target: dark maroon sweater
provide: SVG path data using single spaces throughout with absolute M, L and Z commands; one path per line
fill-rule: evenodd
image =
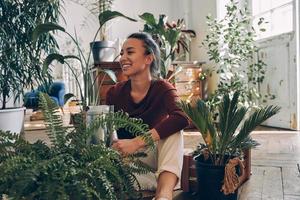
M 153 80 L 147 94 L 139 103 L 135 103 L 132 98 L 130 94 L 131 88 L 130 80 L 121 82 L 112 87 L 107 93 L 106 102 L 107 105 L 114 105 L 114 110 L 117 111 L 122 110 L 128 113 L 130 117 L 141 118 L 144 123 L 148 124 L 150 129 L 154 128 L 159 134 L 161 139 L 165 138 L 186 127 L 189 122 L 187 117 L 182 111 L 176 104 L 178 97 L 176 93 L 176 89 L 169 83 L 163 80 Z M 120 139 L 129 138 L 134 137 L 129 133 L 123 130 L 118 131 L 118 135 Z

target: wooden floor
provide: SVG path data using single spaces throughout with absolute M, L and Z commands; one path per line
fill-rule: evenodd
M 255 149 L 252 150 L 252 174 L 250 180 L 244 183 L 239 190 L 239 200 L 300 200 L 300 170 L 298 165 L 300 164 L 300 132 L 274 129 L 263 127 L 251 134 L 253 138 L 257 140 L 261 145 Z M 196 145 L 196 141 L 201 137 L 196 133 L 185 133 L 185 146 L 188 148 L 192 148 Z M 185 194 L 181 192 L 176 192 L 174 200 L 191 200 L 196 198 L 190 194 Z
M 300 132 L 274 129 L 264 127 L 252 133 L 252 137 L 258 141 L 261 145 L 257 148 L 252 150 L 252 174 L 250 180 L 243 184 L 239 191 L 239 200 L 300 200 L 300 174 L 299 170 L 300 158 Z M 48 138 L 42 130 L 44 128 L 30 128 L 30 123 L 27 122 L 27 129 L 25 129 L 25 138 L 32 142 L 38 139 L 42 139 L 47 141 Z M 195 132 L 187 132 L 184 134 L 185 144 L 185 150 L 191 150 L 195 148 L 199 142 L 201 137 L 199 133 Z M 191 200 L 196 198 L 192 194 L 175 191 L 174 200 Z M 39 122 L 35 122 L 37 125 Z

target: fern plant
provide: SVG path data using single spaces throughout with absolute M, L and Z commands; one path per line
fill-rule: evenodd
M 124 128 L 132 132 L 137 135 L 148 132 L 148 126 L 143 124 L 141 120 L 129 118 L 128 115 L 121 112 L 108 114 L 108 117 L 101 117 L 87 127 L 83 123 L 72 130 L 63 127 L 61 118 L 56 112 L 56 106 L 47 95 L 40 94 L 40 103 L 45 117 L 46 129 L 51 142 L 50 147 L 44 142 L 39 140 L 33 144 L 29 143 L 19 136 L 6 132 L 0 131 L 0 195 L 5 195 L 13 199 L 116 199 L 136 199 L 141 196 L 135 189 L 135 184 L 139 185 L 134 174 L 148 173 L 150 169 L 139 161 L 138 158 L 146 155 L 141 153 L 123 157 L 116 151 L 106 146 L 104 142 L 96 145 L 89 144 L 88 139 L 95 129 L 108 123 L 117 128 Z M 154 144 L 149 134 L 140 136 L 145 139 L 150 146 Z
M 240 106 L 239 93 L 235 91 L 231 99 L 229 94 L 224 95 L 218 107 L 218 111 L 220 115 L 218 126 L 213 120 L 213 113 L 208 106 L 203 100 L 198 100 L 194 105 L 181 101 L 179 104 L 182 109 L 189 117 L 200 132 L 205 143 L 204 147 L 208 153 L 208 158 L 212 161 L 213 165 L 225 165 L 231 156 L 239 155 L 242 150 L 253 148 L 259 144 L 251 138 L 250 133 L 259 125 L 266 120 L 279 112 L 280 108 L 276 106 L 268 106 L 261 108 L 257 108 L 249 113 L 250 110 L 244 105 Z

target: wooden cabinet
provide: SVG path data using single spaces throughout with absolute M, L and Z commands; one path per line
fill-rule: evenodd
M 174 80 L 174 85 L 177 90 L 177 93 L 182 100 L 192 101 L 193 100 L 200 98 L 202 99 L 206 97 L 206 87 L 205 89 L 206 83 L 207 82 L 200 80 L 199 75 L 202 71 L 202 67 L 201 66 L 205 63 L 203 62 L 176 62 L 172 64 L 175 71 L 178 67 L 182 67 L 181 71 L 175 75 Z
M 100 69 L 108 69 L 112 70 L 115 74 L 118 82 L 123 81 L 128 79 L 127 77 L 122 74 L 122 70 L 119 62 L 101 62 L 99 63 L 94 65 L 95 71 L 95 72 L 97 75 L 98 88 L 101 102 L 101 104 L 105 104 L 106 94 L 109 89 L 115 84 L 109 77 L 109 76 L 102 72 L 101 71 Z

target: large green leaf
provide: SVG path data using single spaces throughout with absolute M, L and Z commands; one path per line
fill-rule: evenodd
M 156 25 L 156 21 L 154 15 L 150 13 L 146 12 L 141 15 L 138 16 L 146 22 L 146 24 L 147 24 L 151 26 L 155 26 Z
M 46 72 L 48 69 L 50 64 L 55 60 L 56 60 L 62 64 L 64 64 L 66 59 L 75 59 L 81 62 L 81 60 L 78 56 L 70 55 L 64 56 L 60 54 L 56 53 L 51 53 L 53 54 L 49 54 L 46 58 L 43 63 L 43 72 Z
M 52 61 L 56 60 L 62 64 L 64 64 L 64 56 L 60 54 L 56 53 L 51 53 L 53 54 L 49 54 L 46 58 L 43 63 L 43 73 L 44 73 L 48 70 L 49 66 L 52 62 Z
M 259 125 L 271 117 L 276 114 L 280 111 L 280 107 L 270 105 L 272 106 L 267 106 L 263 108 L 260 108 L 254 111 L 245 121 L 241 129 L 234 139 L 230 144 L 232 148 L 237 148 L 241 143 L 246 141 L 249 137 L 250 133 Z
M 105 10 L 107 11 L 105 11 L 101 13 L 100 14 L 98 18 L 99 18 L 100 27 L 101 27 L 107 22 L 112 19 L 116 18 L 117 17 L 122 17 L 127 19 L 131 21 L 136 21 L 134 22 L 138 21 L 134 19 L 124 15 L 121 13 L 117 11 Z
M 33 30 L 32 37 L 33 42 L 36 43 L 36 42 L 40 35 L 51 31 L 59 30 L 65 32 L 65 29 L 57 24 L 49 22 L 48 23 L 40 24 Z

